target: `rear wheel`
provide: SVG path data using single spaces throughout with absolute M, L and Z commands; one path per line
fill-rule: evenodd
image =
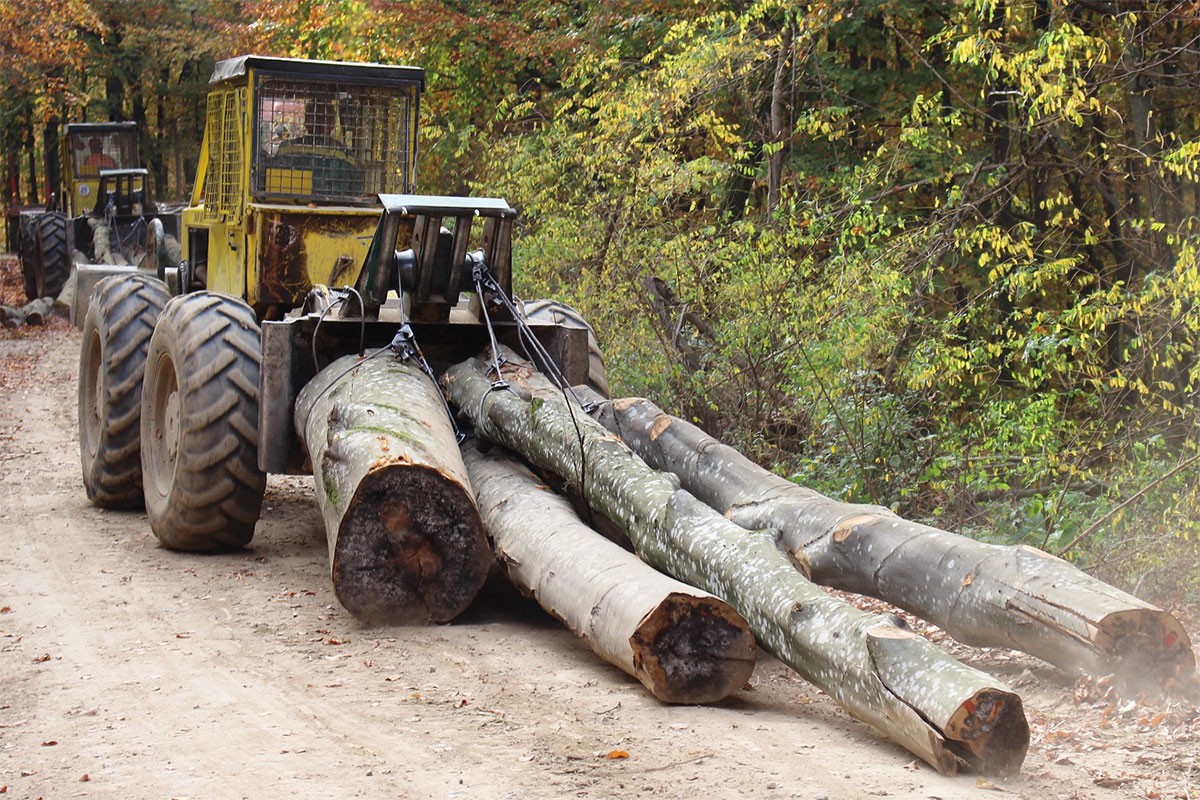
M 34 279 L 36 297 L 30 297 L 30 301 L 42 297 L 58 297 L 69 278 L 71 262 L 67 244 L 67 227 L 68 221 L 65 215 L 57 212 L 48 212 L 37 217 L 33 224 L 37 258 L 35 262 Z
M 146 355 L 157 318 L 170 298 L 165 283 L 146 276 L 111 276 L 97 283 L 83 325 L 78 386 L 78 412 L 83 480 L 87 495 L 94 504 L 102 508 L 125 509 L 141 507 L 143 500 L 140 454 L 140 421 L 143 379 Z
M 266 479 L 258 464 L 258 386 L 261 357 L 260 331 L 252 309 L 236 298 L 205 291 L 173 298 L 166 306 L 150 341 L 142 400 L 142 477 L 147 515 L 154 533 L 168 548 L 191 551 L 215 551 L 242 547 L 251 540 L 261 508 Z
M 22 269 L 23 287 L 26 297 L 30 301 L 38 298 L 38 291 L 36 275 L 37 269 L 37 248 L 34 224 L 37 217 L 31 214 L 20 214 L 18 226 L 18 253 Z

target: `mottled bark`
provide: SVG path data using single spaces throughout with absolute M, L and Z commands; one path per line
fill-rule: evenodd
M 743 528 L 780 530 L 780 546 L 806 564 L 812 579 L 821 584 L 886 600 L 938 625 L 967 645 L 1019 648 L 1069 672 L 1100 676 L 1115 673 L 1126 686 L 1158 688 L 1194 673 L 1194 659 L 1187 634 L 1173 616 L 1080 571 L 1067 562 L 1030 547 L 991 545 L 903 519 L 882 507 L 840 503 L 768 472 L 684 420 L 669 416 L 645 399 L 622 399 L 600 406 L 597 418 L 651 465 L 676 474 L 685 488 Z
M 511 582 L 586 642 L 597 654 L 639 680 L 657 699 L 670 703 L 714 703 L 742 687 L 753 671 L 757 646 L 747 623 L 724 601 L 666 576 L 588 527 L 565 499 L 537 480 L 530 471 L 498 447 L 482 454 L 473 442 L 463 446 L 464 461 L 497 557 Z
M 477 358 L 451 367 L 446 376 L 451 400 L 472 420 L 478 435 L 512 448 L 541 468 L 555 472 L 594 509 L 622 527 L 644 561 L 678 579 L 721 596 L 747 619 L 761 644 L 827 693 L 850 713 L 882 731 L 945 774 L 954 774 L 962 760 L 987 774 L 1018 771 L 1030 737 L 1020 699 L 985 674 L 961 664 L 925 640 L 835 598 L 806 579 L 777 547 L 773 532 L 748 533 L 679 488 L 676 477 L 650 469 L 624 445 L 510 352 L 504 376 L 509 388 L 495 389 L 485 362 Z
M 387 353 L 365 361 L 349 355 L 332 363 L 307 384 L 296 399 L 295 424 L 311 458 L 317 497 L 326 526 L 334 588 L 340 602 L 357 618 L 369 623 L 419 624 L 448 621 L 465 609 L 482 587 L 493 559 L 451 424 L 436 385 L 417 368 Z

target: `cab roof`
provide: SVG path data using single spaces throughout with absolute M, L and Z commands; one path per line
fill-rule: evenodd
M 424 83 L 424 69 L 416 67 L 392 65 L 369 62 L 347 62 L 324 60 L 288 58 L 254 55 L 244 55 L 217 62 L 210 79 L 210 85 L 243 76 L 252 69 L 281 74 L 369 81 L 379 83 L 416 83 L 423 89 Z

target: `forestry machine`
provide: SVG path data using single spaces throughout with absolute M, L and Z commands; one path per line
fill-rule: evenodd
M 296 394 L 318 371 L 342 355 L 390 350 L 419 362 L 428 373 L 477 353 L 494 341 L 541 354 L 540 363 L 576 384 L 589 379 L 589 329 L 550 306 L 554 324 L 532 324 L 511 300 L 510 243 L 515 211 L 502 199 L 414 195 L 418 118 L 424 70 L 412 67 L 244 56 L 217 63 L 211 79 L 201 157 L 190 203 L 182 214 L 182 260 L 160 260 L 156 277 L 140 274 L 108 277 L 95 286 L 84 323 L 79 389 L 79 420 L 84 483 L 90 499 L 101 508 L 145 507 L 154 532 L 166 547 L 204 552 L 242 546 L 250 540 L 260 511 L 267 472 L 296 473 L 309 469 L 292 421 Z M 598 363 L 590 377 L 602 384 Z
M 147 255 L 169 259 L 178 254 L 179 206 L 161 208 L 149 198 L 148 171 L 140 165 L 137 124 L 133 122 L 65 124 L 59 143 L 61 178 L 46 208 L 30 208 L 20 211 L 17 227 L 17 250 L 21 262 L 25 293 L 29 300 L 58 296 L 70 277 L 72 262 L 113 266 L 138 265 Z

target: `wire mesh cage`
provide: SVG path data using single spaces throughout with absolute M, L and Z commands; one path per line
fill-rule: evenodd
M 136 130 L 92 130 L 81 126 L 77 128 L 69 128 L 72 154 L 71 158 L 75 177 L 80 178 L 96 177 L 104 169 L 126 169 L 140 167 L 138 152 Z
M 415 90 L 405 86 L 352 84 L 338 81 L 292 80 L 260 74 L 256 94 L 255 140 L 252 179 L 254 192 L 261 197 L 356 203 L 374 203 L 376 194 L 408 192 L 414 154 L 413 129 Z

